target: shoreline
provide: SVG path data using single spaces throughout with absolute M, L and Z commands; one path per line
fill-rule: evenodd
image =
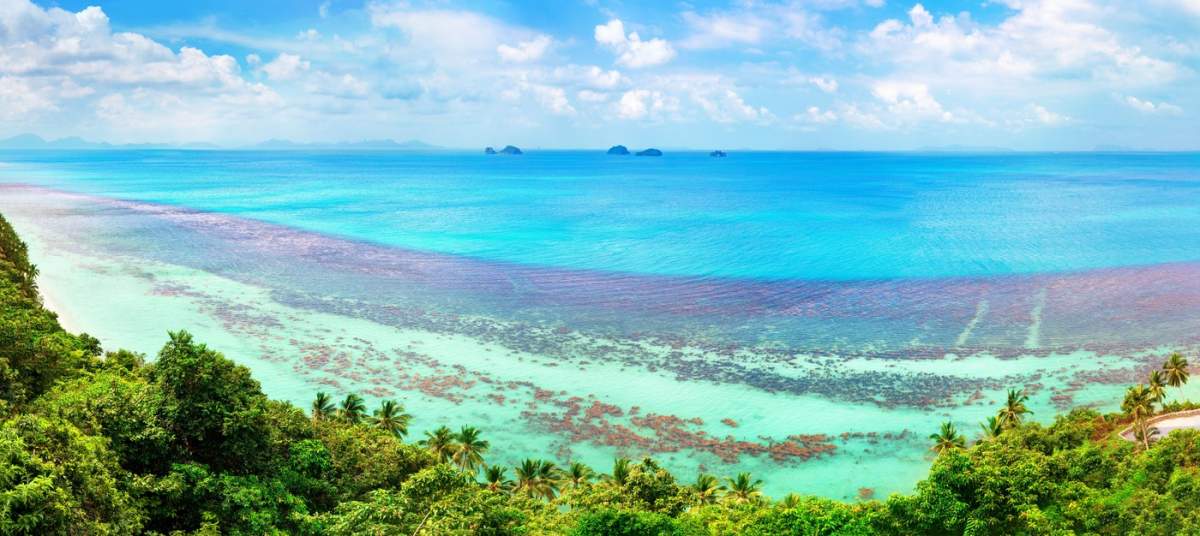
M 81 333 L 85 331 L 81 327 L 77 319 L 68 312 L 68 309 L 62 306 L 62 301 L 56 298 L 53 291 L 45 284 L 45 278 L 39 275 L 38 290 L 44 308 L 54 313 L 57 317 L 58 322 L 63 329 L 71 333 Z

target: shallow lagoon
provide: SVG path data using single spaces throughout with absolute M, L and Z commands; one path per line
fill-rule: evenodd
M 9 186 L 0 190 L 0 208 L 29 242 L 48 298 L 71 327 L 91 332 L 110 347 L 117 344 L 153 354 L 169 330 L 184 327 L 254 370 L 268 394 L 306 406 L 316 390 L 364 392 L 371 399 L 398 397 L 410 408 L 416 432 L 440 425 L 477 424 L 504 450 L 493 461 L 511 463 L 528 454 L 583 461 L 605 469 L 614 455 L 654 454 L 685 476 L 699 468 L 722 475 L 749 469 L 767 481 L 767 492 L 803 491 L 850 499 L 868 487 L 877 495 L 909 489 L 928 467 L 926 436 L 946 417 L 971 434 L 1009 386 L 1031 389 L 1036 419 L 1047 420 L 1061 408 L 1085 403 L 1113 407 L 1123 387 L 1172 347 L 1194 348 L 1200 311 L 1200 270 L 1179 247 L 1146 262 L 1122 262 L 1101 248 L 1082 256 L 1111 257 L 1114 264 L 1081 269 L 917 277 L 815 279 L 718 276 L 738 261 L 688 275 L 696 266 L 636 272 L 580 264 L 550 242 L 542 260 L 559 258 L 559 266 L 488 255 L 492 244 L 468 256 L 448 245 L 421 248 L 387 239 L 364 242 L 352 232 L 331 233 L 304 219 L 331 208 L 296 208 L 295 220 L 273 225 L 283 211 L 266 201 L 261 215 L 248 208 L 263 184 L 242 191 L 218 180 L 191 193 L 187 203 L 172 203 L 164 178 L 148 184 L 148 170 L 111 179 L 73 174 L 87 158 L 67 165 L 23 162 L 4 168 L 5 180 L 57 187 Z M 1193 187 L 1185 170 L 1171 168 L 1154 176 Z M 240 197 L 247 203 L 236 211 L 214 197 Z M 1179 222 L 1197 216 L 1196 207 L 1176 207 Z M 1196 251 L 1192 228 L 1175 235 Z M 753 270 L 823 270 L 816 261 L 805 268 L 757 268 Z M 395 237 L 404 234 L 390 222 L 379 234 Z M 1155 233 L 1154 221 L 1126 232 Z M 863 270 L 879 270 L 896 259 L 884 259 Z M 516 234 L 510 242 L 539 239 Z

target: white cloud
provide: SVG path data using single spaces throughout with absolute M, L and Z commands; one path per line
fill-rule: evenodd
M 586 90 L 580 90 L 577 94 L 577 98 L 581 101 L 591 103 L 596 103 L 608 101 L 609 96 L 608 94 L 584 89 Z
M 1164 114 L 1175 115 L 1182 114 L 1183 111 L 1181 107 L 1165 102 L 1156 103 L 1149 100 L 1143 100 L 1133 96 L 1126 96 L 1123 100 L 1130 107 L 1141 112 L 1149 114 Z
M 691 34 L 679 43 L 681 47 L 692 49 L 712 49 L 738 45 L 751 46 L 781 39 L 794 40 L 820 50 L 832 50 L 840 46 L 843 31 L 837 28 L 828 27 L 823 17 L 810 11 L 807 6 L 796 3 L 774 4 L 746 3 L 736 10 L 718 11 L 702 14 L 690 11 L 683 13 L 683 19 Z M 847 5 L 813 5 L 812 8 L 839 9 Z
M 1053 112 L 1038 104 L 1034 103 L 1029 107 L 1037 123 L 1050 126 L 1060 125 L 1071 121 L 1070 117 L 1057 113 Z
M 839 86 L 837 80 L 830 77 L 810 77 L 807 81 L 825 93 L 836 93 Z
M 521 63 L 539 60 L 545 53 L 551 45 L 552 41 L 548 36 L 540 35 L 531 40 L 521 42 L 514 46 L 502 44 L 497 47 L 497 52 L 503 61 L 515 63 Z
M 22 119 L 36 112 L 56 109 L 54 103 L 47 98 L 42 91 L 38 91 L 26 81 L 17 77 L 0 77 L 0 120 L 12 121 Z
M 678 99 L 664 94 L 657 90 L 636 89 L 625 92 L 616 104 L 617 116 L 623 119 L 633 119 L 656 118 L 662 114 L 678 110 Z
M 684 21 L 689 27 L 692 33 L 689 37 L 680 42 L 680 47 L 694 49 L 706 49 L 723 47 L 735 44 L 753 45 L 762 42 L 771 26 L 770 21 L 749 13 L 740 13 L 736 14 L 720 13 L 701 15 L 694 12 L 684 12 L 683 17 Z
M 945 110 L 941 104 L 930 94 L 928 86 L 922 83 L 891 81 L 882 81 L 874 84 L 872 88 L 872 94 L 878 99 L 886 103 L 887 109 L 897 119 L 903 122 L 915 122 L 929 120 L 944 122 L 952 122 L 956 120 L 954 114 Z
M 659 65 L 670 61 L 676 54 L 670 43 L 663 39 L 655 38 L 644 42 L 636 32 L 632 32 L 626 35 L 622 21 L 618 19 L 614 19 L 605 24 L 596 26 L 594 32 L 596 42 L 607 47 L 618 55 L 616 63 L 633 68 L 639 68 Z
M 1103 26 L 1102 19 L 1121 14 L 1101 7 L 1088 0 L 1022 0 L 1006 2 L 1016 13 L 994 26 L 985 26 L 974 21 L 966 12 L 937 18 L 921 4 L 915 4 L 908 12 L 908 23 L 891 19 L 877 25 L 862 45 L 862 52 L 929 76 L 936 74 L 947 80 L 995 89 L 996 83 L 1005 79 L 1023 80 L 1041 76 L 1056 80 L 1098 80 L 1121 84 L 1150 85 L 1165 83 L 1179 76 L 1180 66 L 1151 55 L 1138 46 L 1123 43 L 1119 35 Z
M 876 115 L 870 112 L 861 110 L 857 105 L 851 104 L 843 107 L 840 115 L 847 123 L 858 128 L 869 130 L 886 130 L 891 128 Z
M 827 124 L 835 122 L 838 118 L 836 113 L 832 110 L 823 110 L 816 106 L 811 106 L 802 114 L 795 114 L 794 119 L 801 122 L 812 124 Z
M 577 112 L 571 105 L 568 100 L 564 89 L 556 87 L 538 84 L 528 84 L 528 88 L 534 96 L 536 101 L 545 109 L 556 115 L 573 115 Z
M 739 94 L 731 89 L 726 89 L 712 94 L 701 92 L 693 92 L 692 98 L 711 119 L 719 123 L 730 123 L 738 121 L 768 121 L 774 118 L 766 107 L 757 107 L 747 104 Z
M 335 74 L 318 71 L 307 81 L 305 88 L 310 93 L 347 99 L 360 99 L 368 96 L 370 89 L 370 84 L 363 80 L 349 73 Z
M 464 63 L 473 64 L 491 60 L 499 45 L 521 38 L 522 32 L 488 16 L 470 11 L 444 10 L 415 10 L 403 3 L 391 4 L 371 3 L 368 7 L 371 22 L 375 27 L 399 29 L 407 38 L 407 48 L 419 51 L 444 63 Z
M 310 62 L 304 60 L 300 57 L 296 55 L 285 53 L 281 53 L 272 61 L 262 66 L 262 71 L 266 73 L 269 79 L 274 80 L 288 80 L 296 78 L 300 73 L 309 70 L 310 66 Z

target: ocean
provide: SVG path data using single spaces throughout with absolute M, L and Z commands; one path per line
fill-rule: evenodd
M 69 327 L 153 356 L 169 330 L 184 328 L 254 371 L 267 394 L 307 407 L 316 391 L 398 399 L 414 416 L 414 435 L 441 425 L 477 425 L 496 447 L 488 461 L 511 464 L 530 456 L 584 461 L 603 471 L 615 456 L 655 456 L 688 481 L 698 470 L 726 476 L 747 469 L 766 481 L 767 493 L 808 492 L 842 499 L 908 491 L 929 467 L 928 434 L 949 419 L 972 437 L 1009 388 L 1026 388 L 1039 422 L 1079 404 L 1114 410 L 1124 389 L 1171 350 L 1196 351 L 1200 334 L 1200 153 L 945 154 L 732 152 L 726 159 L 670 150 L 664 157 L 607 156 L 601 151 L 530 151 L 518 157 L 467 152 L 137 151 L 0 151 L 0 210 L 30 244 L 47 300 Z M 1176 394 L 1196 398 L 1200 386 Z

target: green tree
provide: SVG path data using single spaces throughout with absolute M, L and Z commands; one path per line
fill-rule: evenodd
M 930 449 L 939 454 L 942 454 L 950 450 L 965 448 L 965 439 L 962 435 L 958 433 L 952 422 L 943 422 L 938 433 L 931 434 L 929 437 L 935 444 Z
M 483 486 L 493 492 L 504 493 L 511 491 L 513 487 L 513 482 L 507 478 L 507 470 L 504 466 L 490 465 L 484 468 L 483 475 Z
M 1164 363 L 1162 368 L 1166 375 L 1166 380 L 1167 384 L 1173 387 L 1180 387 L 1188 382 L 1189 377 L 1188 366 L 1188 361 L 1179 352 L 1173 352 Z
M 1125 413 L 1133 419 L 1135 428 L 1145 448 L 1149 449 L 1149 439 L 1150 431 L 1146 419 L 1154 413 L 1154 400 L 1150 389 L 1144 385 L 1139 384 L 1131 387 L 1127 390 L 1121 408 Z
M 40 414 L 65 418 L 86 434 L 105 437 L 122 467 L 134 473 L 165 473 L 173 460 L 179 456 L 171 424 L 162 420 L 164 397 L 157 385 L 151 384 L 143 377 L 121 369 L 103 369 L 95 373 L 89 373 L 60 384 L 36 402 L 34 411 Z
M 572 536 L 680 536 L 690 533 L 683 530 L 670 516 L 654 513 L 606 509 L 584 514 L 573 529 L 568 534 Z M 691 535 L 699 532 L 690 532 Z
M 230 361 L 219 353 L 193 341 L 192 336 L 185 331 L 169 333 L 169 341 L 162 349 L 155 364 L 150 369 L 150 376 L 163 394 L 162 421 L 168 423 L 176 439 L 193 460 L 206 464 L 215 470 L 242 474 L 261 469 L 267 450 L 266 440 L 269 435 L 265 414 L 266 397 L 247 369 Z
M 144 517 L 126 486 L 128 480 L 118 466 L 115 456 L 108 450 L 104 439 L 85 435 L 66 420 L 36 416 L 21 416 L 0 423 L 0 534 L 132 534 L 140 532 L 144 522 Z
M 714 475 L 700 473 L 692 487 L 697 497 L 697 501 L 701 504 L 714 504 L 725 488 Z
M 537 498 L 553 499 L 558 490 L 558 478 L 557 469 L 553 463 L 545 460 L 525 459 L 515 468 L 516 480 L 515 490 L 523 493 L 527 496 Z
M 461 469 L 471 474 L 476 473 L 479 467 L 483 465 L 483 456 L 489 448 L 490 443 L 480 437 L 480 431 L 476 428 L 468 426 L 463 426 L 455 437 L 456 447 L 452 455 L 452 461 Z
M 1154 402 L 1158 404 L 1162 404 L 1166 397 L 1166 382 L 1165 373 L 1159 370 L 1155 370 L 1150 373 L 1147 386 L 1149 391 L 1149 395 Z
M 627 458 L 620 457 L 615 459 L 611 473 L 607 475 L 603 475 L 603 478 L 608 481 L 611 481 L 619 485 L 623 485 L 629 475 L 632 461 Z
M 998 417 L 994 416 L 990 416 L 980 425 L 983 433 L 982 440 L 991 440 L 1000 436 L 1004 430 L 1004 426 Z
M 454 433 L 446 426 L 441 426 L 434 430 L 425 432 L 425 438 L 418 443 L 427 449 L 440 462 L 448 462 L 457 450 L 456 437 Z
M 1020 425 L 1025 415 L 1031 413 L 1026 404 L 1028 397 L 1023 390 L 1018 390 L 1010 389 L 1007 394 L 1007 398 L 1005 403 L 999 411 L 997 417 L 1005 429 L 1016 427 Z
M 327 393 L 322 392 L 318 392 L 315 397 L 311 407 L 311 414 L 314 422 L 332 417 L 335 413 L 336 408 L 332 399 Z
M 756 501 L 761 497 L 761 491 L 762 481 L 751 477 L 750 473 L 746 472 L 740 472 L 735 477 L 728 479 L 728 488 L 725 494 L 726 498 L 737 503 L 746 503 Z
M 350 393 L 341 401 L 338 411 L 339 418 L 348 423 L 355 424 L 362 422 L 366 412 L 366 408 L 365 401 L 358 395 L 354 393 Z
M 400 437 L 407 435 L 408 431 L 408 426 L 412 416 L 406 413 L 403 406 L 392 400 L 387 400 L 382 402 L 380 406 L 374 413 L 371 419 L 372 425 Z
M 594 479 L 595 475 L 594 471 L 588 466 L 580 462 L 571 462 L 563 472 L 563 483 L 573 488 L 579 488 L 589 483 Z

